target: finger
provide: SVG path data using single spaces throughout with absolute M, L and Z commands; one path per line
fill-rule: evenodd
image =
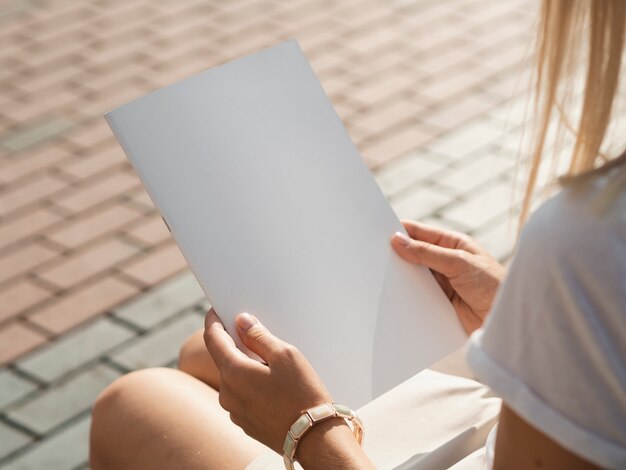
M 454 249 L 463 249 L 472 253 L 478 253 L 481 249 L 473 240 L 462 233 L 450 230 L 443 230 L 430 225 L 425 224 L 415 221 L 406 219 L 401 222 L 411 238 L 447 248 Z
M 474 314 L 469 312 L 467 312 L 458 314 L 458 316 L 462 326 L 468 335 L 471 335 L 473 332 L 482 327 L 484 321 Z
M 414 240 L 402 233 L 398 232 L 392 238 L 392 245 L 396 252 L 403 258 L 411 263 L 423 265 L 431 269 L 440 273 L 449 278 L 454 277 L 465 267 L 466 262 L 462 256 L 463 250 L 445 248 L 434 244 L 418 240 Z
M 205 344 L 216 365 L 219 370 L 223 369 L 228 364 L 232 364 L 240 362 L 247 358 L 236 346 L 231 336 L 227 333 L 215 311 L 212 308 L 207 314 L 205 318 L 205 325 L 204 338 Z
M 430 270 L 434 277 L 442 289 L 444 293 L 449 300 L 452 300 L 453 296 L 454 296 L 455 292 L 450 283 L 447 277 L 438 272 Z
M 279 351 L 283 349 L 285 344 L 284 342 L 270 333 L 268 329 L 263 326 L 256 318 L 248 313 L 242 313 L 236 318 L 236 322 L 239 334 L 245 345 L 262 359 L 269 364 Z

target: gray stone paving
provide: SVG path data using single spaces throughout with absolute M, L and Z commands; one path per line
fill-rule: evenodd
M 450 196 L 435 187 L 420 182 L 412 187 L 396 198 L 392 202 L 395 211 L 400 219 L 413 219 L 420 220 L 436 212 L 441 208 L 450 202 Z
M 0 422 L 0 454 L 7 455 L 33 441 L 33 437 L 1 422 Z
M 388 198 L 392 199 L 404 190 L 411 187 L 416 183 L 432 177 L 446 167 L 446 162 L 442 159 L 434 156 L 426 150 L 420 150 L 409 154 L 392 162 L 376 174 L 376 178 L 379 185 Z
M 68 426 L 47 436 L 42 440 L 34 444 L 25 452 L 21 452 L 3 466 L 6 470 L 65 469 L 75 469 L 85 467 L 88 459 L 88 451 L 90 418 L 88 413 L 76 421 L 71 422 Z
M 108 318 L 104 317 L 96 320 L 85 327 L 71 333 L 49 346 L 39 350 L 16 363 L 17 368 L 45 382 L 51 382 L 61 377 L 85 364 L 98 358 L 108 351 L 135 336 L 134 332 L 113 322 Z
M 37 434 L 42 435 L 50 431 L 79 414 L 89 409 L 100 391 L 119 376 L 120 372 L 103 364 L 99 364 L 75 376 L 66 379 L 54 385 L 31 400 L 9 407 L 5 412 L 6 416 L 12 421 L 32 430 Z
M 512 197 L 510 187 L 510 182 L 497 182 L 482 191 L 480 195 L 466 200 L 456 205 L 450 207 L 443 213 L 443 217 L 465 228 L 465 232 L 474 232 L 492 222 L 497 218 L 502 218 L 508 209 L 506 202 L 512 201 Z
M 37 385 L 16 375 L 12 370 L 2 370 L 0 373 L 0 410 L 4 409 L 9 405 L 15 402 L 20 398 L 37 389 Z
M 162 284 L 151 292 L 151 295 L 140 297 L 133 301 L 113 310 L 114 316 L 145 330 L 149 329 L 187 308 L 192 307 L 205 299 L 205 295 L 191 272 L 186 272 Z
M 197 330 L 203 327 L 203 317 L 198 310 L 192 309 L 183 312 L 172 321 L 155 329 L 140 337 L 128 347 L 115 354 L 111 358 L 114 362 L 129 370 L 167 365 L 176 361 L 180 347 L 185 339 Z

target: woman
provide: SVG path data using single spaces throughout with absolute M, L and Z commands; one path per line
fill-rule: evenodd
M 392 239 L 393 248 L 408 261 L 429 267 L 452 302 L 462 324 L 471 336 L 467 359 L 476 377 L 503 398 L 497 427 L 492 430 L 483 453 L 486 432 L 459 432 L 492 428 L 493 403 L 480 383 L 462 378 L 442 380 L 435 372 L 425 372 L 364 408 L 366 426 L 375 429 L 365 453 L 342 418 L 331 418 L 312 427 L 297 446 L 295 457 L 305 469 L 430 468 L 448 467 L 525 469 L 538 467 L 550 469 L 626 468 L 626 212 L 626 154 L 610 159 L 601 151 L 618 86 L 626 20 L 626 3 L 621 0 L 544 0 L 539 39 L 537 85 L 537 143 L 532 157 L 522 219 L 527 215 L 554 110 L 563 118 L 562 99 L 569 88 L 563 86 L 587 34 L 588 50 L 583 106 L 567 176 L 561 180 L 564 188 L 537 211 L 523 231 L 514 260 L 501 287 L 504 269 L 472 240 L 460 234 L 438 230 L 414 222 L 404 221 L 410 238 L 397 233 Z M 333 400 L 305 358 L 292 346 L 275 337 L 252 316 L 244 313 L 236 320 L 243 342 L 267 363 L 254 362 L 238 350 L 213 311 L 208 313 L 204 332 L 193 336 L 181 350 L 180 370 L 150 369 L 130 373 L 109 386 L 99 397 L 94 408 L 91 436 L 91 468 L 133 468 L 233 469 L 282 467 L 281 459 L 268 454 L 268 447 L 281 455 L 286 433 L 301 411 Z M 419 449 L 420 434 L 434 442 L 433 451 L 396 466 L 399 448 Z M 395 402 L 418 404 L 393 416 Z M 406 416 L 427 416 L 429 421 L 407 420 Z M 438 396 L 446 398 L 434 414 Z

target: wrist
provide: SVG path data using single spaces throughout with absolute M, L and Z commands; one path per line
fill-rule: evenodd
M 304 436 L 298 446 L 296 453 L 297 459 L 304 469 L 356 469 L 373 468 L 356 440 L 348 424 L 341 418 L 331 418 L 316 425 Z

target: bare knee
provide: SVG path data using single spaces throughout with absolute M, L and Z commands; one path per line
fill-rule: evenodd
M 149 368 L 131 372 L 117 379 L 106 387 L 97 397 L 92 410 L 92 418 L 90 434 L 90 465 L 92 469 L 115 468 L 115 455 L 123 452 L 125 430 L 129 413 L 154 386 L 158 382 L 171 378 L 172 373 L 180 373 L 172 369 L 162 368 Z
M 206 383 L 218 391 L 219 388 L 219 373 L 211 356 L 206 348 L 203 337 L 204 330 L 198 330 L 186 339 L 182 346 L 179 353 L 178 368 L 187 373 Z
M 205 352 L 208 356 L 208 352 L 204 346 L 203 334 L 203 330 L 198 330 L 190 335 L 183 343 L 179 351 L 179 358 L 178 363 L 179 369 L 183 370 L 191 363 L 195 362 L 200 354 Z
M 97 398 L 93 411 L 90 438 L 90 469 L 95 470 L 153 470 L 157 468 L 207 469 L 212 468 L 244 468 L 262 449 L 261 445 L 248 438 L 229 421 L 228 414 L 220 406 L 217 392 L 181 370 L 162 368 L 149 368 L 129 373 L 110 384 Z

